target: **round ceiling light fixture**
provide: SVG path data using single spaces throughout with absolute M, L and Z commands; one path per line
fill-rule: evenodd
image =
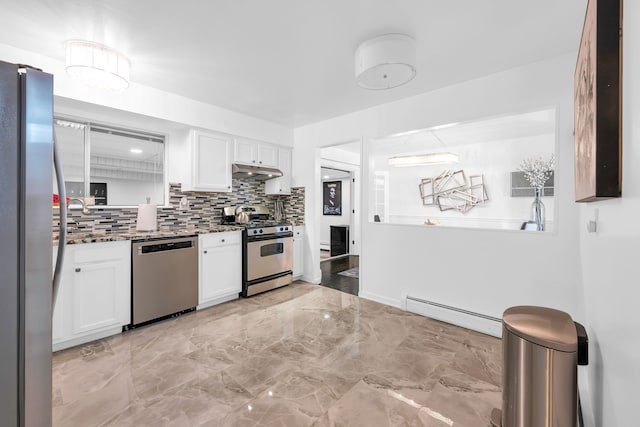
M 69 75 L 90 85 L 102 87 L 117 90 L 121 90 L 125 89 L 129 86 L 130 64 L 129 59 L 120 53 L 106 46 L 90 41 L 71 40 L 65 43 L 66 53 L 66 70 Z
M 416 44 L 414 39 L 404 34 L 385 34 L 366 41 L 360 44 L 355 53 L 355 77 L 358 85 L 366 89 L 378 90 L 393 88 L 404 84 L 412 80 L 416 74 Z

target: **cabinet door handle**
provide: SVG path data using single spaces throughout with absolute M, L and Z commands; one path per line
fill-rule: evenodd
M 256 163 L 256 161 L 254 160 L 251 161 L 254 163 Z
M 225 240 L 226 239 L 221 239 L 221 243 L 222 241 L 224 244 Z
M 232 188 L 230 187 L 232 186 L 227 186 L 228 189 Z
M 262 164 L 262 161 L 259 161 L 259 164 Z
M 75 268 L 75 272 L 78 273 L 76 272 L 81 272 L 81 268 Z
M 207 254 L 207 250 L 204 250 L 204 254 Z

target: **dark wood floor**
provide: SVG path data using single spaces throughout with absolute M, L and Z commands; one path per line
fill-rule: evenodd
M 356 278 L 339 275 L 337 273 L 359 266 L 359 256 L 350 255 L 343 257 L 324 261 L 320 263 L 322 275 L 321 285 L 358 296 L 359 286 L 359 279 Z

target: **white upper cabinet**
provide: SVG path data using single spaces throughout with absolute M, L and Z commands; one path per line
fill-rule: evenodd
M 277 152 L 278 154 L 278 149 L 276 146 L 260 143 L 258 145 L 258 162 L 260 165 L 272 167 L 277 167 L 278 161 Z
M 237 163 L 252 164 L 256 162 L 257 155 L 256 151 L 257 143 L 253 141 L 236 138 L 234 145 L 234 157 L 233 161 Z
M 278 147 L 270 144 L 245 138 L 239 137 L 235 139 L 234 150 L 234 162 L 239 163 L 257 166 L 277 167 L 278 161 Z
M 290 148 L 278 147 L 278 162 L 276 167 L 282 171 L 283 177 L 272 179 L 265 181 L 265 194 L 272 195 L 291 195 L 291 189 L 292 152 Z
M 183 191 L 231 192 L 232 188 L 231 163 L 231 154 L 232 142 L 231 138 L 225 136 L 200 132 L 201 131 L 192 131 L 190 134 L 190 145 L 191 173 L 187 175 L 182 187 Z

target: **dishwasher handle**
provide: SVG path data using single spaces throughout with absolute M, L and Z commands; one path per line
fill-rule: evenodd
M 184 240 L 182 241 L 175 241 L 163 243 L 156 243 L 138 246 L 138 255 L 168 251 L 182 249 L 194 248 L 194 240 Z

